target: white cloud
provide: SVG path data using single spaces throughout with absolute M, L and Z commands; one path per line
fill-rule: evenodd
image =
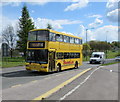
M 103 20 L 101 20 L 97 18 L 96 18 L 94 22 L 88 25 L 88 28 L 95 28 L 103 24 Z
M 7 27 L 5 26 L 12 25 L 16 30 L 17 28 L 16 24 L 17 25 L 18 24 L 18 20 L 13 20 L 8 18 L 4 16 L 0 16 L 0 32 L 3 32 L 1 31 Z
M 120 0 L 109 0 L 107 4 L 106 3 L 107 13 L 106 15 L 109 20 L 113 22 L 120 22 L 120 21 L 117 21 L 120 19 L 118 19 L 120 16 L 120 15 L 118 15 L 120 12 L 120 7 L 118 5 L 118 1 Z
M 89 1 L 87 0 L 80 0 L 76 3 L 74 3 L 70 5 L 66 8 L 65 9 L 64 11 L 71 11 L 85 7 L 86 7 Z M 77 1 L 78 0 L 76 0 L 76 1 Z
M 106 41 L 106 37 L 107 37 L 107 41 L 110 42 L 114 41 L 118 41 L 118 27 L 116 26 L 110 25 L 106 25 L 108 26 L 104 26 L 97 29 L 96 30 L 94 33 L 95 34 L 95 38 L 101 40 Z
M 76 24 L 80 24 L 82 22 L 78 20 L 76 20 L 74 21 L 65 19 L 61 20 L 55 20 L 43 18 L 38 18 L 34 20 L 35 22 L 36 27 L 39 28 L 46 28 L 48 23 L 52 25 L 51 26 L 54 28 L 52 29 L 62 29 L 63 28 L 62 25 Z
M 92 15 L 87 17 L 94 18 L 101 18 L 103 16 L 99 15 Z
M 117 14 L 120 14 L 120 9 L 116 9 L 114 10 L 113 10 L 107 13 L 107 17 L 110 21 L 114 22 L 118 22 L 119 19 L 118 19 L 120 16 L 120 15 Z M 120 22 L 120 21 L 119 20 L 119 22 Z
M 107 41 L 110 42 L 114 41 L 118 41 L 118 27 L 116 26 L 110 25 L 106 25 L 108 26 L 104 26 L 93 30 L 87 30 L 87 37 L 88 41 L 92 40 L 105 41 L 106 41 L 106 37 L 107 37 Z M 83 38 L 83 42 L 86 42 L 86 31 L 84 26 L 82 25 L 80 25 L 80 31 L 78 36 L 81 36 Z
M 1 0 L 2 4 L 2 6 L 9 5 L 15 6 L 19 6 L 21 2 L 26 2 L 33 5 L 43 5 L 49 2 L 78 2 L 80 0 L 71 0 L 73 1 L 65 0 L 59 0 L 61 1 L 55 0 Z

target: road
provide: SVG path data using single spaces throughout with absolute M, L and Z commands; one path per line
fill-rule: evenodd
M 92 71 L 78 78 L 74 81 L 68 85 L 66 85 L 68 86 L 61 89 L 61 90 L 55 93 L 46 99 L 44 100 L 118 100 L 118 65 L 116 64 L 108 66 L 106 66 L 102 67 L 102 66 L 92 70 Z
M 24 84 L 32 81 L 39 80 L 44 80 L 42 79 L 47 78 L 49 77 L 58 75 L 60 73 L 49 73 L 51 74 L 47 73 L 42 73 L 34 71 L 26 71 L 24 66 L 22 67 L 16 67 L 10 68 L 6 68 L 2 70 L 2 85 L 3 83 L 2 87 L 3 89 L 12 87 L 13 86 L 20 84 Z M 100 64 L 92 65 L 88 64 L 88 62 L 84 62 L 83 65 L 78 69 L 82 70 L 87 68 L 94 67 L 98 66 Z M 62 72 L 61 73 L 61 74 L 68 73 L 68 71 L 64 71 Z M 74 70 L 69 70 L 69 72 L 73 71 Z
M 77 75 L 80 73 L 81 73 L 89 68 L 93 68 L 89 71 L 88 71 L 82 75 L 81 75 L 73 81 L 72 81 L 67 85 L 55 93 L 57 93 L 55 96 L 54 92 L 50 97 L 44 99 L 51 100 L 51 99 L 58 100 L 64 96 L 69 91 L 75 87 L 75 85 L 79 85 L 79 83 L 84 81 L 95 69 L 99 68 L 99 64 L 89 64 L 88 62 L 84 62 L 82 66 L 81 66 L 77 69 L 72 69 L 64 71 L 57 73 L 48 73 L 50 74 L 35 72 L 30 72 L 26 71 L 24 67 L 8 68 L 3 69 L 2 75 L 2 99 L 5 100 L 31 100 L 35 99 L 39 96 L 43 95 L 44 93 L 48 92 L 58 86 Z M 81 92 L 84 94 L 80 95 L 82 100 L 82 98 L 85 99 L 82 96 L 83 95 L 87 92 L 87 87 L 89 84 L 91 90 L 89 91 L 92 91 L 92 86 L 94 89 L 94 85 L 96 86 L 98 86 L 94 84 L 98 79 L 96 78 L 101 78 L 101 76 L 100 77 L 96 75 L 102 75 L 105 77 L 107 76 L 106 73 L 108 68 L 104 68 L 102 71 L 103 68 L 101 68 L 94 72 L 95 73 L 91 76 L 97 77 L 93 80 L 90 80 L 92 77 L 88 78 L 89 80 L 87 80 L 87 81 L 76 90 L 75 91 L 73 95 L 73 93 L 68 97 L 67 97 L 64 99 L 71 100 L 70 96 L 74 96 L 80 93 L 78 93 L 79 92 Z M 109 83 L 110 85 L 106 84 L 109 86 L 113 85 L 114 86 L 115 86 L 114 92 L 115 96 L 117 91 L 116 91 L 118 87 L 116 86 L 117 84 L 117 79 L 116 74 L 112 74 L 114 70 L 111 67 L 112 72 L 111 72 L 107 71 L 115 77 L 112 78 L 115 79 L 114 81 Z M 102 81 L 103 80 L 97 82 L 103 83 L 101 82 L 105 83 L 106 80 Z M 108 80 L 106 81 L 110 81 L 109 76 L 109 73 L 108 75 Z M 79 88 L 82 86 L 84 86 L 84 88 L 83 89 Z M 114 96 L 114 100 L 118 98 Z M 118 72 L 116 67 L 115 71 Z M 89 82 L 90 83 L 86 85 L 87 82 Z M 76 98 L 78 97 L 75 98 L 79 100 L 81 99 Z M 110 97 L 112 95 L 111 93 Z M 104 79 L 106 78 L 102 78 Z M 77 90 L 79 91 L 77 92 Z M 62 90 L 62 94 L 61 92 Z M 57 94 L 57 98 L 56 96 Z M 97 97 L 96 95 L 95 97 Z M 101 89 L 102 91 L 102 88 Z

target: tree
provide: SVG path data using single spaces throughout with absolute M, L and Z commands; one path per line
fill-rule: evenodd
M 29 15 L 29 13 L 26 5 L 24 5 L 22 9 L 22 15 L 20 19 L 19 20 L 19 27 L 18 34 L 19 40 L 17 42 L 17 46 L 19 51 L 24 53 L 24 56 L 26 56 L 27 43 L 28 33 L 30 30 L 34 29 L 34 25 Z
M 104 41 L 90 41 L 89 44 L 91 48 L 92 51 L 105 51 L 110 49 L 110 44 Z
M 14 29 L 12 25 L 7 26 L 5 29 L 4 29 L 2 33 L 3 41 L 4 43 L 5 41 L 8 45 L 10 49 L 10 54 L 12 59 L 13 54 L 13 50 L 16 44 L 15 45 L 16 41 L 16 35 L 14 31 Z
M 50 25 L 48 22 L 47 27 L 47 29 L 52 29 L 51 23 Z

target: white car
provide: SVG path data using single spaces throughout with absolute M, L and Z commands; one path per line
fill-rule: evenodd
M 115 60 L 120 61 L 120 56 L 117 56 L 115 59 Z
M 103 52 L 93 52 L 89 62 L 91 63 L 89 64 L 96 63 L 101 63 L 101 64 L 105 62 L 105 53 Z

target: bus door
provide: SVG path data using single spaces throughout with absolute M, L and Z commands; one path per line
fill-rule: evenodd
M 49 54 L 49 71 L 54 71 L 55 69 L 55 52 L 54 51 L 50 51 Z

